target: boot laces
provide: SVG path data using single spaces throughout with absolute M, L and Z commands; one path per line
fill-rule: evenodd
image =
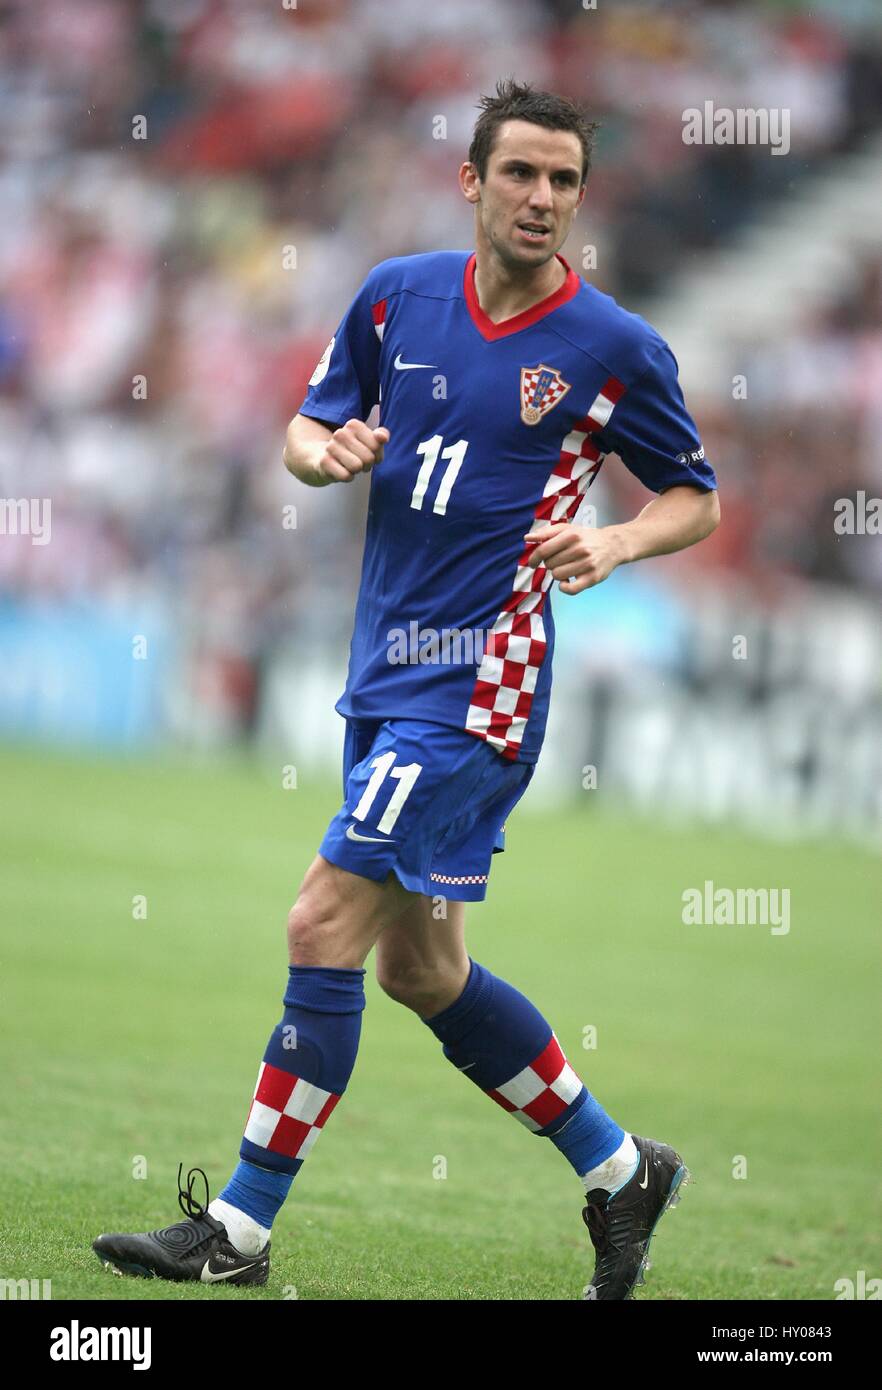
M 188 1252 L 191 1256 L 209 1245 L 220 1237 L 227 1238 L 226 1227 L 208 1212 L 209 1192 L 207 1177 L 200 1167 L 188 1171 L 186 1188 L 182 1185 L 181 1178 L 183 1164 L 180 1163 L 178 1173 L 178 1199 L 180 1207 L 185 1216 L 196 1224 L 202 1223 L 204 1234 L 189 1247 Z M 201 1175 L 205 1189 L 205 1205 L 201 1204 L 193 1194 L 197 1174 Z
M 188 1171 L 186 1191 L 182 1186 L 181 1179 L 183 1164 L 180 1162 L 178 1173 L 178 1199 L 180 1208 L 186 1217 L 196 1220 L 207 1215 L 207 1210 L 209 1202 L 209 1188 L 206 1174 L 200 1167 Z M 197 1174 L 201 1175 L 205 1190 L 205 1205 L 200 1204 L 193 1194 L 193 1189 Z

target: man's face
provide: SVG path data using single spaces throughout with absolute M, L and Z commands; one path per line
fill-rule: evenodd
M 551 259 L 563 244 L 585 193 L 581 180 L 582 146 L 574 132 L 547 129 L 523 120 L 511 120 L 499 127 L 487 164 L 485 180 L 480 180 L 473 165 L 465 163 L 460 174 L 464 194 L 476 207 L 482 233 L 504 263 L 513 266 L 539 266 Z

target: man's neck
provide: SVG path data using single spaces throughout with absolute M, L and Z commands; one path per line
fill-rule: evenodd
M 476 248 L 475 289 L 481 309 L 493 323 L 498 324 L 527 310 L 548 297 L 562 286 L 568 275 L 567 267 L 556 256 L 539 267 L 512 268 L 504 265 L 490 248 Z

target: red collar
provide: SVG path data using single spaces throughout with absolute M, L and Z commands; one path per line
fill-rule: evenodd
M 477 329 L 486 340 L 491 341 L 507 336 L 529 326 L 567 302 L 577 294 L 582 282 L 563 257 L 558 253 L 555 258 L 567 269 L 567 275 L 562 285 L 550 295 L 522 312 L 495 324 L 484 312 L 479 303 L 475 286 L 476 255 L 473 251 L 466 264 L 464 275 L 464 296 L 470 315 Z

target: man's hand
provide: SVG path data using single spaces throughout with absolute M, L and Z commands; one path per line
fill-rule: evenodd
M 350 482 L 360 473 L 367 473 L 382 460 L 384 447 L 390 437 L 389 432 L 384 426 L 373 429 L 360 419 L 354 418 L 331 434 L 318 461 L 318 469 L 329 481 Z
M 321 487 L 336 482 L 350 482 L 357 474 L 368 471 L 382 459 L 384 446 L 390 439 L 389 431 L 382 427 L 371 429 L 361 419 L 351 419 L 337 429 L 314 418 L 297 414 L 288 426 L 283 458 L 286 467 L 300 481 L 310 486 Z
M 535 543 L 528 564 L 533 568 L 544 563 L 565 594 L 576 594 L 603 581 L 617 565 L 628 558 L 620 528 L 616 526 L 598 528 L 556 522 L 531 533 L 525 540 Z
M 577 594 L 605 579 L 617 565 L 686 548 L 706 538 L 719 525 L 720 511 L 716 490 L 706 491 L 688 483 L 670 487 L 646 505 L 635 519 L 627 523 L 599 528 L 563 523 L 550 524 L 530 533 L 524 540 L 534 543 L 528 563 L 533 568 L 545 563 L 564 594 Z

